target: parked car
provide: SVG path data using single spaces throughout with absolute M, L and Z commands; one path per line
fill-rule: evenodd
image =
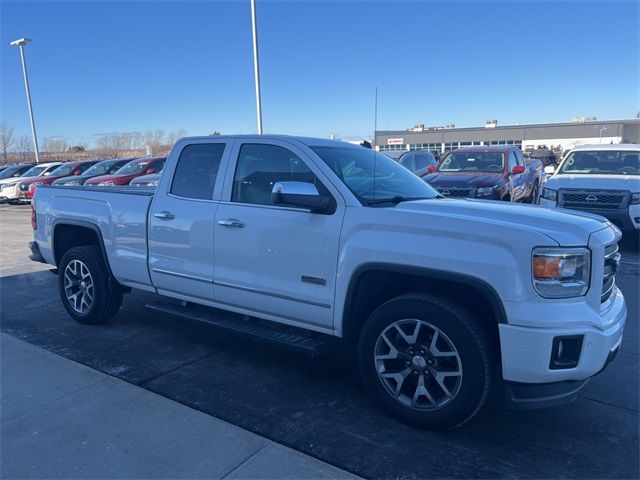
M 161 173 L 155 173 L 157 174 L 152 174 L 140 176 L 133 179 L 129 184 L 130 186 L 137 187 L 157 187 L 158 184 L 161 177 Z
M 386 408 L 402 420 L 441 429 L 465 422 L 479 410 L 493 385 L 501 385 L 510 404 L 528 407 L 556 405 L 576 398 L 578 391 L 613 359 L 621 343 L 627 308 L 618 287 L 604 290 L 614 276 L 619 231 L 602 218 L 524 205 L 444 199 L 433 188 L 382 153 L 331 140 L 271 135 L 183 138 L 174 145 L 157 190 L 37 188 L 33 205 L 32 259 L 56 266 L 61 301 L 71 318 L 86 324 L 102 323 L 119 311 L 124 293 L 134 287 L 183 301 L 147 305 L 153 312 L 206 322 L 310 354 L 318 354 L 330 335 L 358 345 L 358 359 L 365 387 Z M 225 315 L 207 306 L 234 312 Z
M 83 185 L 90 186 L 119 186 L 128 185 L 131 180 L 139 176 L 156 173 L 162 170 L 166 157 L 150 157 L 148 158 L 141 158 L 132 160 L 112 174 L 99 176 L 87 180 Z
M 79 186 L 84 184 L 88 179 L 104 175 L 112 174 L 132 160 L 130 157 L 129 159 L 119 159 L 97 160 L 96 163 L 79 175 L 75 176 L 70 176 L 57 179 L 51 184 L 59 186 Z
M 640 145 L 634 144 L 579 145 L 571 151 L 546 183 L 540 196 L 540 205 L 551 207 L 559 207 L 595 213 L 604 216 L 624 230 L 637 232 L 640 228 Z M 551 174 L 553 167 L 546 167 Z
M 17 178 L 21 176 L 34 166 L 34 164 L 16 164 L 8 166 L 0 171 L 0 181 L 8 178 Z
M 85 161 L 67 162 L 60 165 L 49 173 L 46 177 L 29 179 L 21 182 L 20 187 L 20 196 L 21 200 L 30 201 L 34 193 L 37 186 L 51 184 L 56 180 L 69 177 L 67 176 L 79 176 L 89 168 L 94 165 L 97 161 Z
M 546 149 L 537 149 L 531 152 L 529 156 L 533 159 L 537 159 L 540 160 L 543 166 L 554 165 L 558 164 L 557 158 L 553 151 Z
M 53 170 L 59 166 L 62 162 L 48 162 L 34 165 L 21 176 L 16 178 L 8 178 L 0 181 L 0 201 L 5 201 L 11 203 L 19 203 L 20 201 L 21 186 L 22 182 L 36 178 L 46 177 Z
M 406 168 L 418 176 L 421 177 L 427 174 L 429 167 L 435 167 L 438 165 L 438 161 L 432 153 L 428 151 L 410 151 L 405 153 L 399 157 L 398 162 Z
M 509 146 L 476 146 L 460 148 L 448 153 L 432 173 L 425 175 L 423 179 L 440 192 L 443 196 L 454 197 L 477 198 L 532 203 L 536 203 L 541 180 L 542 166 L 539 160 L 526 160 L 518 148 Z

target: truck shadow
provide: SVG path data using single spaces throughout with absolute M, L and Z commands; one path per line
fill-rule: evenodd
M 136 292 L 125 297 L 123 308 L 107 325 L 82 326 L 69 318 L 58 300 L 56 277 L 45 271 L 0 278 L 0 329 L 6 333 L 249 430 L 360 475 L 373 478 L 425 478 L 582 477 L 601 478 L 638 477 L 638 412 L 637 407 L 600 395 L 600 389 L 614 393 L 621 383 L 637 398 L 637 356 L 619 379 L 615 363 L 598 378 L 598 389 L 588 390 L 573 404 L 541 411 L 508 411 L 487 407 L 467 425 L 445 432 L 426 431 L 401 423 L 377 408 L 361 387 L 354 349 L 332 344 L 320 358 L 310 358 L 216 330 L 207 325 L 152 315 L 144 309 L 145 303 L 159 299 L 156 295 Z M 637 315 L 631 320 L 637 325 Z

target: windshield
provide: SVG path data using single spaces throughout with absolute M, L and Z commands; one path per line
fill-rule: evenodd
M 457 172 L 461 171 L 480 172 L 502 172 L 504 168 L 504 156 L 502 152 L 467 152 L 459 151 L 448 154 L 439 166 L 438 171 L 443 172 Z
M 11 166 L 4 169 L 0 172 L 0 179 L 4 179 L 9 178 L 15 176 L 19 176 L 21 171 L 24 169 L 24 166 Z
M 87 169 L 83 174 L 83 176 L 97 176 L 112 173 L 116 171 L 119 167 L 119 162 L 109 161 L 104 161 L 96 164 Z
M 561 166 L 560 173 L 575 174 L 599 174 L 640 175 L 640 152 L 636 151 L 577 151 L 569 154 Z
M 62 177 L 63 176 L 67 176 L 71 175 L 72 171 L 74 170 L 75 166 L 74 164 L 63 164 L 51 171 L 50 176 L 54 177 L 58 176 Z
M 22 176 L 25 177 L 39 176 L 44 170 L 48 168 L 47 166 L 35 166 L 25 172 Z
M 115 174 L 130 174 L 142 172 L 148 165 L 149 167 L 149 162 L 145 161 L 132 161 L 116 171 Z
M 362 203 L 367 204 L 372 201 L 380 202 L 386 199 L 392 200 L 398 198 L 414 199 L 419 198 L 434 198 L 438 196 L 437 192 L 425 182 L 405 168 L 382 153 L 362 148 L 330 146 L 316 146 L 310 148 L 330 167 Z M 374 157 L 375 159 L 375 183 L 374 180 Z

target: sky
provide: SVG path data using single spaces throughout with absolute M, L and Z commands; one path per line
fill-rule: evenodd
M 378 87 L 378 129 L 405 129 L 415 124 L 476 126 L 495 118 L 502 124 L 567 121 L 576 116 L 596 116 L 600 119 L 634 118 L 640 109 L 639 47 L 640 1 L 352 1 L 257 1 L 264 132 L 344 138 L 371 138 L 375 124 L 374 99 Z M 161 129 L 168 131 L 184 129 L 189 135 L 247 133 L 257 132 L 249 0 L 221 1 L 0 1 L 1 120 L 15 128 L 15 136 L 31 133 L 18 49 L 8 43 L 25 35 L 34 41 L 25 48 L 38 138 L 63 136 L 73 143 L 91 144 L 100 134 Z

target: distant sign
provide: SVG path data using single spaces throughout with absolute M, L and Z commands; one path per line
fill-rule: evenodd
M 404 142 L 403 138 L 390 138 L 387 140 L 387 144 L 390 145 L 403 145 L 404 143 Z

